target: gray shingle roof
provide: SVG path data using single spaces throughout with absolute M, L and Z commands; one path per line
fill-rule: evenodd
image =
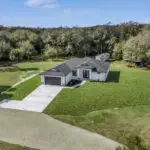
M 58 76 L 65 76 L 69 74 L 72 70 L 66 63 L 63 63 L 49 70 L 44 72 L 43 75 L 47 75 Z
M 85 63 L 79 66 L 81 67 L 78 68 L 92 69 L 96 68 L 97 72 L 102 73 L 100 72 L 105 72 L 103 73 L 107 72 L 108 68 L 109 70 L 110 64 L 111 63 L 102 61 L 91 59 Z
M 75 68 L 78 67 L 84 63 L 85 63 L 90 60 L 92 60 L 90 58 L 86 57 L 84 58 L 73 58 L 69 60 L 68 59 L 65 63 L 71 68 Z
M 96 68 L 97 72 L 107 72 L 108 68 L 109 70 L 110 63 L 108 62 L 102 62 L 98 60 L 93 59 L 86 57 L 84 58 L 73 58 L 69 60 L 68 60 L 61 64 L 49 70 L 42 73 L 43 75 L 60 76 L 66 76 L 70 73 L 71 73 L 73 69 L 82 68 L 88 69 L 92 69 Z
M 110 66 L 110 63 L 109 62 L 105 62 L 96 60 L 97 65 L 98 63 L 97 72 L 101 73 L 102 72 L 106 73 L 108 70 Z

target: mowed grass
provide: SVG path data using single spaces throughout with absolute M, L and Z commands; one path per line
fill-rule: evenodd
M 145 71 L 140 69 L 128 68 L 122 63 L 121 62 L 117 63 L 113 63 L 111 67 L 111 71 L 107 83 L 92 82 L 88 82 L 83 86 L 79 88 L 73 89 L 64 89 L 52 102 L 46 109 L 44 112 L 45 113 L 55 118 L 73 125 L 78 126 L 103 135 L 119 142 L 124 143 L 127 136 L 137 134 L 144 138 L 145 143 L 150 143 L 150 89 L 150 71 Z
M 3 64 L 0 64 L 0 100 L 2 100 L 5 98 L 16 100 L 21 100 L 26 96 L 31 93 L 34 89 L 40 85 L 40 77 L 35 77 L 32 79 L 21 84 L 14 88 L 10 89 L 12 85 L 13 85 L 22 80 L 34 74 L 37 74 L 43 71 L 51 68 L 60 63 L 61 63 L 62 60 L 61 59 L 59 60 L 53 60 L 38 62 L 25 62 L 14 65 L 12 66 L 6 64 L 8 63 Z M 3 93 L 5 94 L 2 94 Z
M 0 86 L 11 86 L 16 83 L 25 78 L 33 74 L 35 74 L 48 69 L 56 65 L 62 61 L 60 60 L 51 60 L 53 61 L 49 60 L 51 61 L 35 62 L 25 62 L 21 63 L 11 66 L 7 66 L 7 61 L 5 65 L 0 65 Z
M 21 146 L 19 145 L 11 144 L 4 142 L 0 141 L 0 150 L 38 150 L 36 149 L 30 148 Z
M 14 88 L 12 88 L 4 92 L 3 93 L 4 97 L 9 99 L 16 100 L 21 100 L 27 96 L 38 87 L 41 83 L 40 76 L 38 75 L 20 84 Z

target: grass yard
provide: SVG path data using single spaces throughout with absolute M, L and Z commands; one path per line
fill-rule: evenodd
M 87 129 L 93 132 L 96 132 L 119 142 L 124 143 L 126 137 L 130 135 L 137 134 L 141 136 L 145 141 L 147 145 L 150 143 L 150 81 L 150 71 L 146 71 L 132 68 L 128 68 L 121 62 L 117 63 L 113 63 L 111 67 L 111 71 L 107 83 L 89 82 L 79 88 L 73 89 L 64 89 L 52 102 L 47 108 L 44 112 L 45 113 L 55 118 L 70 124 Z
M 53 60 L 53 61 L 35 62 L 26 62 L 17 64 L 12 66 L 5 64 L 0 64 L 0 100 L 4 100 L 2 99 L 7 98 L 18 100 L 21 100 L 35 89 L 40 83 L 40 77 L 36 77 L 28 81 L 27 81 L 12 89 L 11 90 L 7 91 L 9 88 L 16 83 L 26 78 L 31 75 L 39 73 L 42 71 L 46 70 L 56 65 L 62 61 L 63 60 Z M 5 94 L 3 94 L 1 93 L 5 91 L 6 91 Z
M 5 142 L 1 142 L 0 140 L 0 150 L 38 150 L 36 149 L 31 148 L 20 146 L 21 145 L 10 144 Z
M 38 87 L 41 83 L 40 76 L 38 76 L 40 75 L 36 76 L 20 84 L 14 88 L 12 88 L 4 92 L 3 93 L 4 97 L 8 99 L 17 100 L 21 100 L 27 96 Z

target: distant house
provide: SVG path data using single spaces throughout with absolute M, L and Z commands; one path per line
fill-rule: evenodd
M 41 80 L 42 84 L 53 85 L 58 85 L 65 86 L 72 80 L 79 80 L 100 81 L 106 81 L 110 68 L 110 63 L 86 57 L 84 58 L 73 58 L 62 63 L 53 68 L 42 73 L 41 78 Z

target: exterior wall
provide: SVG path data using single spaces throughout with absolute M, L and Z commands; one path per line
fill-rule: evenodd
M 98 74 L 97 72 L 93 72 L 92 71 L 91 80 L 96 81 L 106 81 L 107 77 L 109 73 L 109 68 L 107 72 L 108 73 L 102 73 Z
M 80 81 L 80 69 L 75 69 L 73 70 L 77 70 L 77 76 L 72 76 L 72 72 L 71 75 L 71 79 L 75 79 L 75 80 L 79 79 Z
M 65 77 L 61 77 L 61 85 L 64 86 L 65 86 Z
M 106 80 L 108 76 L 110 71 L 110 68 L 109 68 L 106 74 Z
M 67 85 L 72 78 L 72 72 L 66 76 L 65 79 L 65 85 Z
M 91 74 L 92 76 L 91 72 L 92 73 L 91 70 L 92 69 L 79 69 L 79 75 L 81 80 L 91 80 Z M 88 70 L 90 74 L 89 75 L 89 79 L 87 79 L 83 78 L 83 70 Z
M 90 74 L 90 76 L 89 80 L 98 81 L 106 81 L 107 77 L 109 73 L 110 69 L 108 69 L 107 73 L 102 73 L 98 74 L 97 72 L 93 72 L 89 69 L 83 69 L 79 68 L 81 69 L 77 69 L 77 76 L 75 77 L 72 76 L 72 72 L 65 77 L 61 76 L 63 77 L 58 77 L 60 78 L 61 78 L 61 86 L 66 86 L 71 79 L 85 80 L 87 80 L 83 78 L 83 70 L 89 70 Z M 45 77 L 56 77 L 58 76 L 47 76 L 41 75 L 41 83 L 44 84 L 45 84 Z
M 77 76 L 76 77 L 75 76 L 72 76 L 72 74 L 71 74 L 72 77 L 71 77 L 71 79 L 76 79 L 76 80 L 86 80 L 86 79 L 83 78 L 83 70 L 89 70 L 90 73 L 89 81 L 91 79 L 91 70 L 90 69 L 82 69 L 81 67 L 80 69 L 77 69 Z M 88 79 L 87 80 L 88 80 Z
M 91 80 L 96 81 L 105 81 L 106 79 L 106 73 L 99 73 L 99 74 L 96 72 L 92 72 L 92 76 Z
M 41 83 L 44 84 L 45 84 L 45 76 L 43 75 L 41 75 Z
M 71 79 L 72 77 L 72 72 L 65 77 L 61 77 L 61 84 L 62 86 L 66 86 Z

